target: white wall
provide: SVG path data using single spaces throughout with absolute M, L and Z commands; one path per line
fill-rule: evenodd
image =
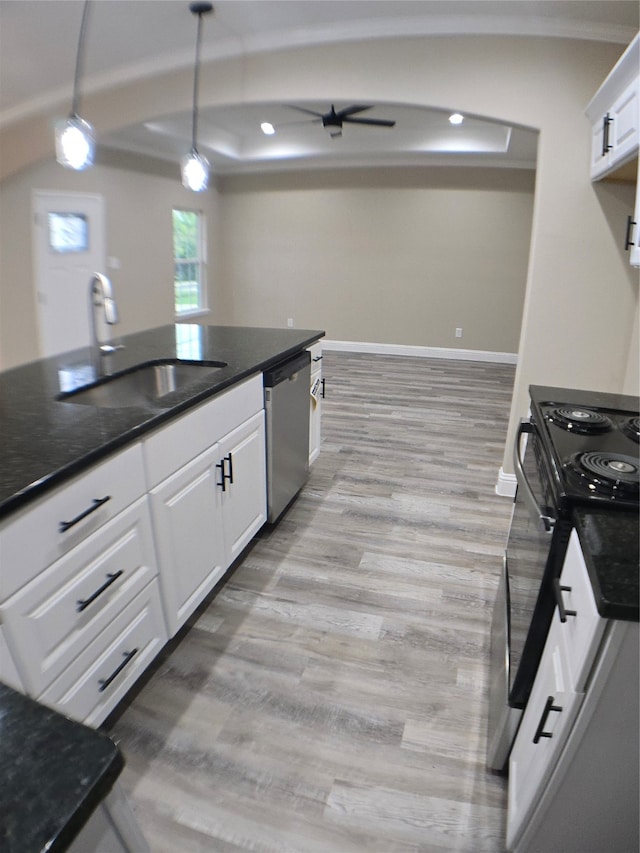
M 453 169 L 334 170 L 295 175 L 247 176 L 221 180 L 223 252 L 226 316 L 231 323 L 283 326 L 290 317 L 299 328 L 324 328 L 329 339 L 440 347 L 459 347 L 512 354 L 517 351 L 524 298 L 532 215 L 534 174 L 525 170 Z M 463 328 L 463 339 L 455 338 L 455 327 Z

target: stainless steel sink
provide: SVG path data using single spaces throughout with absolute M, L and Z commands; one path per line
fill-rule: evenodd
M 168 408 L 171 402 L 166 397 L 174 392 L 184 390 L 211 377 L 219 370 L 227 366 L 225 362 L 182 362 L 175 359 L 161 362 L 145 363 L 125 372 L 106 377 L 95 383 L 57 395 L 59 401 L 109 408 L 141 407 Z

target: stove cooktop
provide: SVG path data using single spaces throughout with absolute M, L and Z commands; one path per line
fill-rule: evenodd
M 638 507 L 640 492 L 640 419 L 636 398 L 564 389 L 538 389 L 548 394 L 533 393 L 536 386 L 532 386 L 532 417 L 537 424 L 563 497 L 569 500 L 630 508 Z

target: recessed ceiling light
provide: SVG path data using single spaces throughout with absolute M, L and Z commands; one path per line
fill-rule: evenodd
M 271 135 L 275 134 L 275 128 L 271 123 L 267 122 L 263 122 L 260 126 L 262 131 L 265 135 Z
M 454 125 L 461 125 L 464 120 L 464 116 L 459 113 L 454 113 L 449 116 L 449 122 Z

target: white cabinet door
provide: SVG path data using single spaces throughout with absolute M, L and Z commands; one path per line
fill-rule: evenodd
M 321 344 L 317 343 L 310 348 L 311 360 L 310 410 L 309 458 L 310 466 L 316 460 L 320 452 L 321 436 L 321 401 L 324 396 L 324 387 L 322 379 L 322 353 Z
M 264 412 L 261 411 L 222 439 L 219 445 L 224 487 L 222 498 L 224 534 L 227 565 L 231 564 L 266 521 L 266 476 L 265 453 L 265 429 Z
M 150 492 L 152 515 L 163 595 L 169 635 L 173 636 L 189 615 L 212 588 L 225 571 L 225 552 L 221 516 L 221 491 L 217 484 L 220 477 L 218 444 L 216 444 L 186 465 Z
M 577 713 L 583 694 L 574 692 L 559 630 L 560 622 L 554 622 L 550 631 L 532 690 L 509 761 L 508 813 L 507 822 L 507 848 L 511 850 L 526 826 L 542 791 L 554 768 Z
M 610 112 L 610 121 L 609 134 L 611 147 L 610 158 L 610 167 L 614 169 L 628 160 L 638 150 L 639 132 L 639 97 L 640 76 L 629 84 L 616 100 Z
M 632 232 L 628 236 L 630 243 L 629 247 L 630 253 L 630 264 L 635 267 L 640 267 L 640 166 L 637 179 L 636 190 L 635 209 L 633 219 Z

